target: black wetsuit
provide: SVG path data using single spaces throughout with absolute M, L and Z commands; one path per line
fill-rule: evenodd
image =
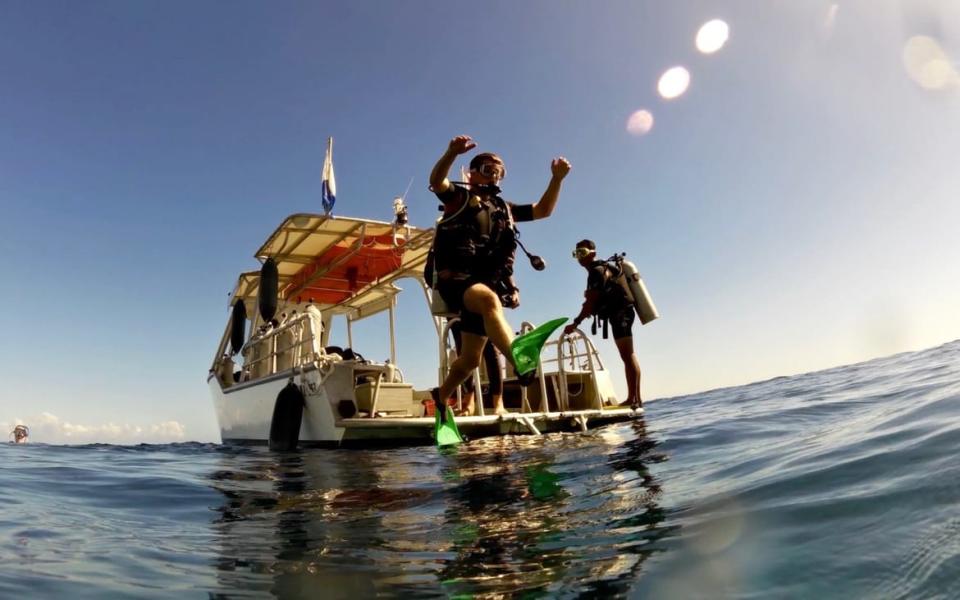
M 517 205 L 504 201 L 496 196 L 484 196 L 479 206 L 469 206 L 470 197 L 478 194 L 461 185 L 454 185 L 445 192 L 435 194 L 444 204 L 444 219 L 438 224 L 434 252 L 434 266 L 437 276 L 436 288 L 450 309 L 459 313 L 462 332 L 486 336 L 482 316 L 463 307 L 463 293 L 476 282 L 486 285 L 502 299 L 511 293 L 513 257 L 516 247 L 510 222 L 533 221 L 533 204 Z M 506 224 L 494 219 L 507 219 Z M 504 216 L 504 209 L 511 214 Z

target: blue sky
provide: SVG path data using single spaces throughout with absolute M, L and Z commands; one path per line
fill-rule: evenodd
M 568 256 L 576 239 L 593 237 L 605 254 L 623 250 L 639 266 L 663 318 L 635 332 L 648 399 L 824 368 L 960 338 L 957 234 L 960 103 L 956 83 L 929 90 L 905 64 L 905 49 L 916 35 L 930 36 L 954 64 L 960 56 L 960 8 L 946 1 L 689 2 L 679 2 L 83 2 L 3 2 L 0 25 L 0 252 L 4 259 L 0 324 L 0 425 L 41 423 L 49 441 L 215 440 L 218 432 L 204 380 L 227 316 L 227 296 L 238 272 L 256 267 L 251 254 L 288 213 L 320 210 L 320 173 L 326 136 L 334 136 L 339 214 L 389 220 L 392 199 L 414 178 L 408 200 L 414 225 L 430 226 L 437 204 L 426 188 L 428 172 L 452 135 L 466 133 L 507 160 L 506 197 L 520 202 L 538 199 L 548 179 L 550 158 L 562 154 L 574 164 L 553 217 L 522 227 L 524 242 L 550 264 L 543 274 L 521 266 L 522 308 L 509 317 L 515 323 L 576 314 L 586 274 Z M 429 322 L 418 291 L 402 301 L 400 364 L 419 387 L 429 385 L 436 361 L 419 356 Z M 700 24 L 718 17 L 730 23 L 730 42 L 716 54 L 700 55 L 692 43 Z M 691 71 L 687 93 L 667 102 L 655 93 L 659 73 L 678 64 Z M 357 346 L 366 356 L 386 357 L 377 321 L 360 326 Z M 654 129 L 642 137 L 626 132 L 627 117 L 641 107 L 655 115 Z M 596 340 L 623 389 L 612 341 Z

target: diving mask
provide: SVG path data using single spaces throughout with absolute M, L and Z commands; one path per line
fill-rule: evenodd
M 498 180 L 502 180 L 505 176 L 505 169 L 503 165 L 495 162 L 485 162 L 476 169 L 472 169 L 487 178 Z
M 589 248 L 585 247 L 577 247 L 572 253 L 573 258 L 578 260 L 586 257 L 595 251 Z

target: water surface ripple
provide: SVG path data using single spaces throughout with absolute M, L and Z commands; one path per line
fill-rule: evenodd
M 960 341 L 940 347 L 823 371 L 649 403 L 646 422 L 611 426 L 592 433 L 480 440 L 450 451 L 422 448 L 364 451 L 310 450 L 286 454 L 202 444 L 135 446 L 0 445 L 0 597 L 325 597 L 517 597 L 790 598 L 960 598 L 960 470 L 953 455 L 960 446 Z

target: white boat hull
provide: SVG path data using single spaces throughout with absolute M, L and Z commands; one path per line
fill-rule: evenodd
M 338 445 L 345 429 L 336 424 L 335 410 L 340 399 L 353 399 L 352 373 L 351 369 L 337 369 L 326 377 L 321 385 L 318 370 L 312 369 L 294 376 L 291 372 L 222 390 L 217 378 L 211 377 L 208 381 L 221 432 L 223 443 L 267 443 L 276 399 L 282 389 L 292 380 L 299 385 L 304 394 L 305 404 L 299 437 L 300 441 L 308 444 L 312 442 Z
M 352 398 L 353 371 L 349 368 L 337 368 L 322 379 L 316 369 L 294 375 L 288 373 L 232 387 L 224 391 L 214 376 L 208 381 L 219 423 L 223 442 L 229 444 L 268 444 L 275 401 L 280 392 L 292 379 L 304 391 L 305 403 L 299 438 L 300 445 L 330 447 L 353 446 L 413 445 L 433 443 L 434 417 L 430 416 L 344 418 L 338 412 L 339 401 Z M 593 409 L 483 416 L 457 417 L 459 431 L 468 439 L 501 435 L 538 434 L 556 431 L 585 431 L 605 424 L 639 418 L 643 413 L 643 408 L 607 407 L 603 409 Z

